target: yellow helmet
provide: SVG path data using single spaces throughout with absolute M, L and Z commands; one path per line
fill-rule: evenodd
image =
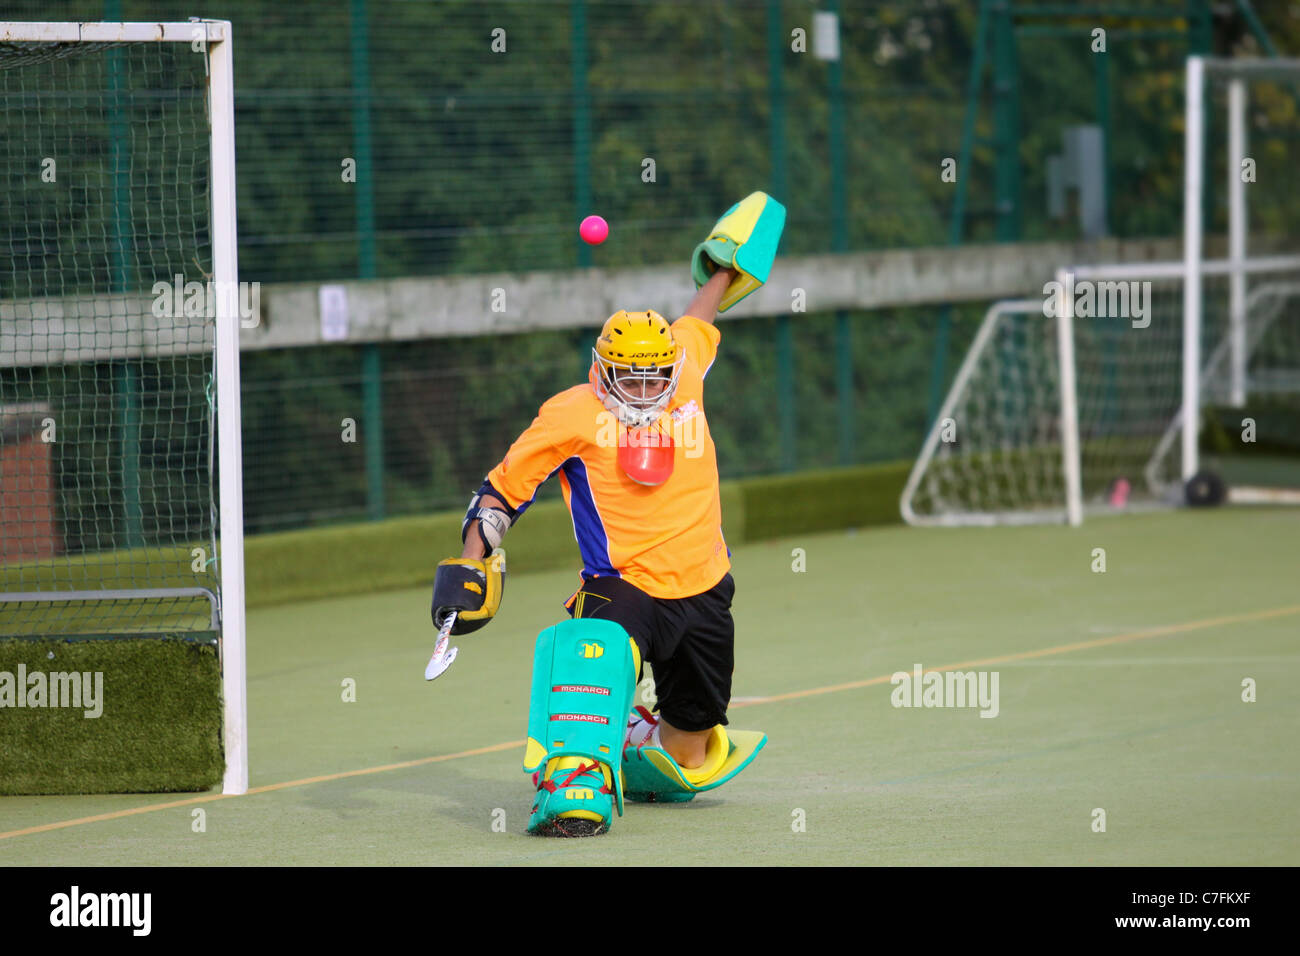
M 685 355 L 674 339 L 668 322 L 657 312 L 648 310 L 640 312 L 618 311 L 606 321 L 593 349 L 592 384 L 607 409 L 616 414 L 624 424 L 634 428 L 646 427 L 654 423 L 670 402 L 677 385 Z

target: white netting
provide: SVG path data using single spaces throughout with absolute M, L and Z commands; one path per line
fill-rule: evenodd
M 11 43 L 0 44 L 0 315 L 0 634 L 210 628 L 216 599 L 212 377 L 214 322 L 206 301 L 187 294 L 205 285 L 213 269 L 209 195 L 210 157 L 206 57 L 186 43 Z

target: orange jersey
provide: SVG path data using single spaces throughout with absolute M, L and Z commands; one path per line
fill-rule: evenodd
M 715 326 L 687 315 L 672 324 L 673 337 L 687 354 L 673 398 L 654 428 L 656 435 L 670 435 L 674 444 L 673 472 L 664 483 L 651 487 L 632 481 L 618 465 L 618 442 L 626 440 L 626 430 L 603 405 L 589 382 L 557 394 L 542 405 L 536 418 L 487 477 L 511 508 L 525 511 L 542 483 L 557 470 L 587 576 L 618 575 L 655 598 L 683 598 L 705 592 L 719 582 L 730 568 L 728 550 L 723 537 L 716 452 L 703 411 L 703 380 L 715 357 L 721 333 Z

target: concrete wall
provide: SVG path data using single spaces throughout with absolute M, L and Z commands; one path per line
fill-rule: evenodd
M 670 266 L 350 281 L 337 283 L 346 298 L 346 343 L 379 342 L 595 326 L 618 309 L 652 308 L 672 318 L 682 313 L 694 292 L 686 263 Z M 1018 243 L 921 248 L 778 259 L 767 285 L 724 316 L 723 321 L 796 311 L 800 293 L 804 312 L 998 300 L 1038 293 L 1059 267 L 1071 264 L 1179 260 L 1180 240 L 1169 239 Z M 0 368 L 195 352 L 212 347 L 200 321 L 154 318 L 151 294 L 113 297 L 0 301 Z M 244 322 L 242 350 L 318 345 L 330 342 L 322 328 L 320 282 L 262 286 L 258 313 Z M 1210 242 L 1206 254 L 1214 255 L 1221 243 Z
M 598 325 L 618 309 L 652 308 L 672 318 L 684 311 L 695 291 L 686 264 L 606 271 L 601 269 L 345 282 L 350 342 L 385 341 L 508 333 Z M 1062 264 L 1173 260 L 1182 254 L 1177 239 L 1160 240 L 1104 240 L 1092 243 L 1022 243 L 908 249 L 778 259 L 767 284 L 723 317 L 723 321 L 792 312 L 796 290 L 802 290 L 804 312 L 995 300 L 1038 292 Z M 263 290 L 263 314 L 258 327 L 245 330 L 240 338 L 245 349 L 322 343 L 318 284 L 274 285 Z

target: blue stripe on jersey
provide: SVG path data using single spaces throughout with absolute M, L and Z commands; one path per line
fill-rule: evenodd
M 543 485 L 563 467 L 563 464 L 552 470 L 552 472 L 536 486 L 532 495 L 528 500 L 522 503 L 516 511 L 516 519 L 524 513 L 535 501 L 538 493 Z M 503 502 L 506 499 L 502 498 Z
M 608 549 L 608 539 L 596 507 L 589 483 L 585 465 L 580 458 L 573 457 L 568 459 L 560 466 L 570 486 L 570 507 L 575 535 L 584 565 L 584 570 L 587 574 L 621 577 L 617 570 L 613 568 Z

